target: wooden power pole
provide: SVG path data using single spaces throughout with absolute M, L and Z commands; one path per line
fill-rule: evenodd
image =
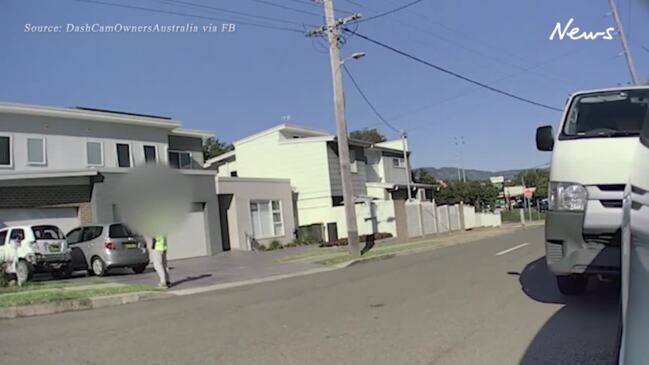
M 360 247 L 355 206 L 355 201 L 351 177 L 350 158 L 348 138 L 348 133 L 345 116 L 345 104 L 341 69 L 342 64 L 339 53 L 340 33 L 339 27 L 360 18 L 360 14 L 356 14 L 343 19 L 336 19 L 334 13 L 333 0 L 323 0 L 325 13 L 326 25 L 308 32 L 306 36 L 313 36 L 326 33 L 328 40 L 333 86 L 335 112 L 337 131 L 337 142 L 343 194 L 343 199 L 346 217 L 347 233 L 350 254 L 355 257 L 360 256 Z
M 618 31 L 622 44 L 625 56 L 631 77 L 632 85 L 639 85 L 635 65 L 632 57 L 630 48 L 627 41 L 626 36 L 624 32 L 622 23 L 619 16 L 615 0 L 609 0 L 610 5 L 612 14 L 616 23 Z

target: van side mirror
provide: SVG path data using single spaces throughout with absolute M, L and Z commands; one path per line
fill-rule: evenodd
M 552 126 L 548 125 L 537 128 L 536 133 L 536 145 L 538 150 L 543 151 L 552 151 L 554 144 L 554 139 Z

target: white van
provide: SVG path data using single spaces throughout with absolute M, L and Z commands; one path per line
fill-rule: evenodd
M 625 186 L 629 179 L 632 160 L 643 122 L 647 117 L 647 101 L 649 97 L 649 86 L 608 89 L 575 93 L 569 98 L 556 139 L 550 125 L 537 128 L 536 135 L 537 149 L 544 151 L 553 151 L 551 165 L 549 195 L 549 210 L 546 214 L 545 232 L 546 258 L 550 271 L 556 275 L 559 289 L 563 294 L 574 295 L 582 293 L 586 288 L 589 275 L 619 275 L 621 238 L 622 202 Z

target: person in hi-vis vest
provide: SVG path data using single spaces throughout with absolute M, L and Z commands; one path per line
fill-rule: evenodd
M 159 277 L 159 282 L 158 287 L 163 288 L 168 288 L 171 286 L 167 264 L 167 237 L 163 235 L 153 237 L 152 242 L 152 247 L 151 254 L 154 267 Z

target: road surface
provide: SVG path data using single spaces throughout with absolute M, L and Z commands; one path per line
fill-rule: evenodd
M 615 362 L 615 343 L 618 319 L 618 284 L 593 282 L 587 295 L 577 298 L 565 298 L 556 291 L 553 278 L 545 268 L 541 226 L 499 237 L 438 249 L 430 252 L 363 264 L 337 271 L 203 294 L 96 310 L 4 321 L 0 322 L 0 363 L 6 364 L 392 364 L 610 364 Z

